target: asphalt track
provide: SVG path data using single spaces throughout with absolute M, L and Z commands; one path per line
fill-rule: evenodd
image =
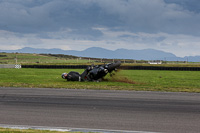
M 45 126 L 52 127 L 60 127 L 83 128 L 99 129 L 118 130 L 140 131 L 155 132 L 165 132 L 188 133 L 195 133 L 200 132 L 200 93 L 180 93 L 158 92 L 121 91 L 91 90 L 54 89 L 42 88 L 0 88 L 0 124 L 17 125 Z

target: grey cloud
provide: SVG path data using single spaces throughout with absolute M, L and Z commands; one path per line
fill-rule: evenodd
M 167 38 L 163 36 L 159 36 L 161 37 L 157 37 L 156 40 L 156 41 L 161 42 L 165 40 Z
M 142 32 L 155 33 L 162 32 L 174 34 L 181 34 L 200 35 L 200 23 L 199 25 L 200 18 L 200 14 L 194 10 L 198 10 L 198 5 L 191 12 L 191 7 L 199 3 L 197 0 L 190 0 L 192 4 L 188 4 L 189 0 L 175 0 L 174 2 L 171 0 L 113 0 L 100 0 L 102 1 L 94 0 L 48 0 L 2 0 L 0 2 L 0 29 L 16 32 L 23 33 L 40 33 L 45 34 L 45 32 L 56 32 L 64 28 L 69 28 L 73 30 L 72 34 L 83 35 L 81 34 L 92 36 L 100 36 L 103 34 L 100 32 L 91 28 L 100 26 L 106 27 L 112 30 L 122 30 L 132 32 Z
M 11 2 L 7 1 L 5 2 L 1 2 L 0 5 L 0 17 L 1 19 L 0 24 L 0 28 L 5 30 L 17 32 L 22 33 L 30 33 L 37 32 L 43 30 L 47 30 L 52 28 L 51 26 L 52 22 L 50 18 L 49 19 L 48 14 L 45 10 L 47 9 L 45 7 L 41 7 L 43 8 L 37 6 L 37 7 L 30 8 L 26 7 L 22 4 L 19 4 L 22 2 L 16 3 L 18 2 Z
M 144 32 L 153 33 L 164 32 L 172 34 L 183 34 L 200 35 L 199 28 L 200 27 L 199 22 L 200 18 L 200 14 L 195 13 L 188 10 L 184 8 L 179 4 L 173 3 L 168 3 L 168 4 L 161 0 L 142 0 L 120 1 L 116 2 L 111 0 L 109 1 L 103 1 L 105 2 L 100 4 L 105 10 L 111 14 L 117 14 L 124 25 L 120 25 L 122 28 L 133 32 Z
M 181 6 L 186 10 L 188 10 L 196 13 L 200 13 L 200 1 L 198 0 L 163 0 L 167 3 L 172 3 L 177 4 Z
M 23 33 L 35 33 L 39 32 L 58 31 L 63 28 L 80 29 L 83 31 L 85 28 L 86 30 L 84 34 L 87 34 L 87 29 L 91 28 L 88 31 L 93 31 L 92 28 L 99 25 L 103 25 L 111 27 L 118 23 L 117 19 L 114 15 L 110 15 L 101 10 L 99 6 L 94 2 L 86 3 L 88 2 L 83 2 L 75 0 L 67 0 L 69 1 L 62 0 L 56 1 L 58 0 L 38 1 L 40 0 L 34 1 L 20 1 L 16 2 L 10 1 L 4 1 L 6 0 L 0 2 L 0 16 L 1 20 L 0 24 L 0 28 L 5 30 Z
M 78 34 L 85 38 L 85 39 L 92 40 L 97 40 L 96 36 L 97 37 L 104 35 L 103 34 L 101 31 L 92 29 L 90 28 L 83 28 L 85 29 L 78 30 L 74 30 L 69 34 L 77 35 Z
M 117 37 L 124 38 L 138 38 L 138 36 L 128 35 L 129 34 L 124 34 Z

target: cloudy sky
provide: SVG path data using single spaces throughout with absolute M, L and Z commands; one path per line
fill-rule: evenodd
M 123 48 L 128 49 L 145 49 L 150 48 L 173 53 L 179 57 L 187 56 L 200 55 L 200 0 L 0 0 L 0 50 L 13 50 L 20 49 L 24 47 L 43 48 L 57 48 L 67 50 L 83 50 L 92 47 L 100 47 L 112 50 Z

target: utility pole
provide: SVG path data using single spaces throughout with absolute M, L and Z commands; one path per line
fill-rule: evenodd
M 17 65 L 17 54 L 15 58 L 15 59 Z

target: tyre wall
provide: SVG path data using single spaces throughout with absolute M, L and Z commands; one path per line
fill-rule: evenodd
M 171 67 L 155 66 L 120 66 L 119 69 L 130 70 L 167 70 L 182 71 L 200 71 L 200 67 Z M 89 66 L 87 65 L 22 65 L 22 68 L 33 68 L 54 69 L 85 69 Z

